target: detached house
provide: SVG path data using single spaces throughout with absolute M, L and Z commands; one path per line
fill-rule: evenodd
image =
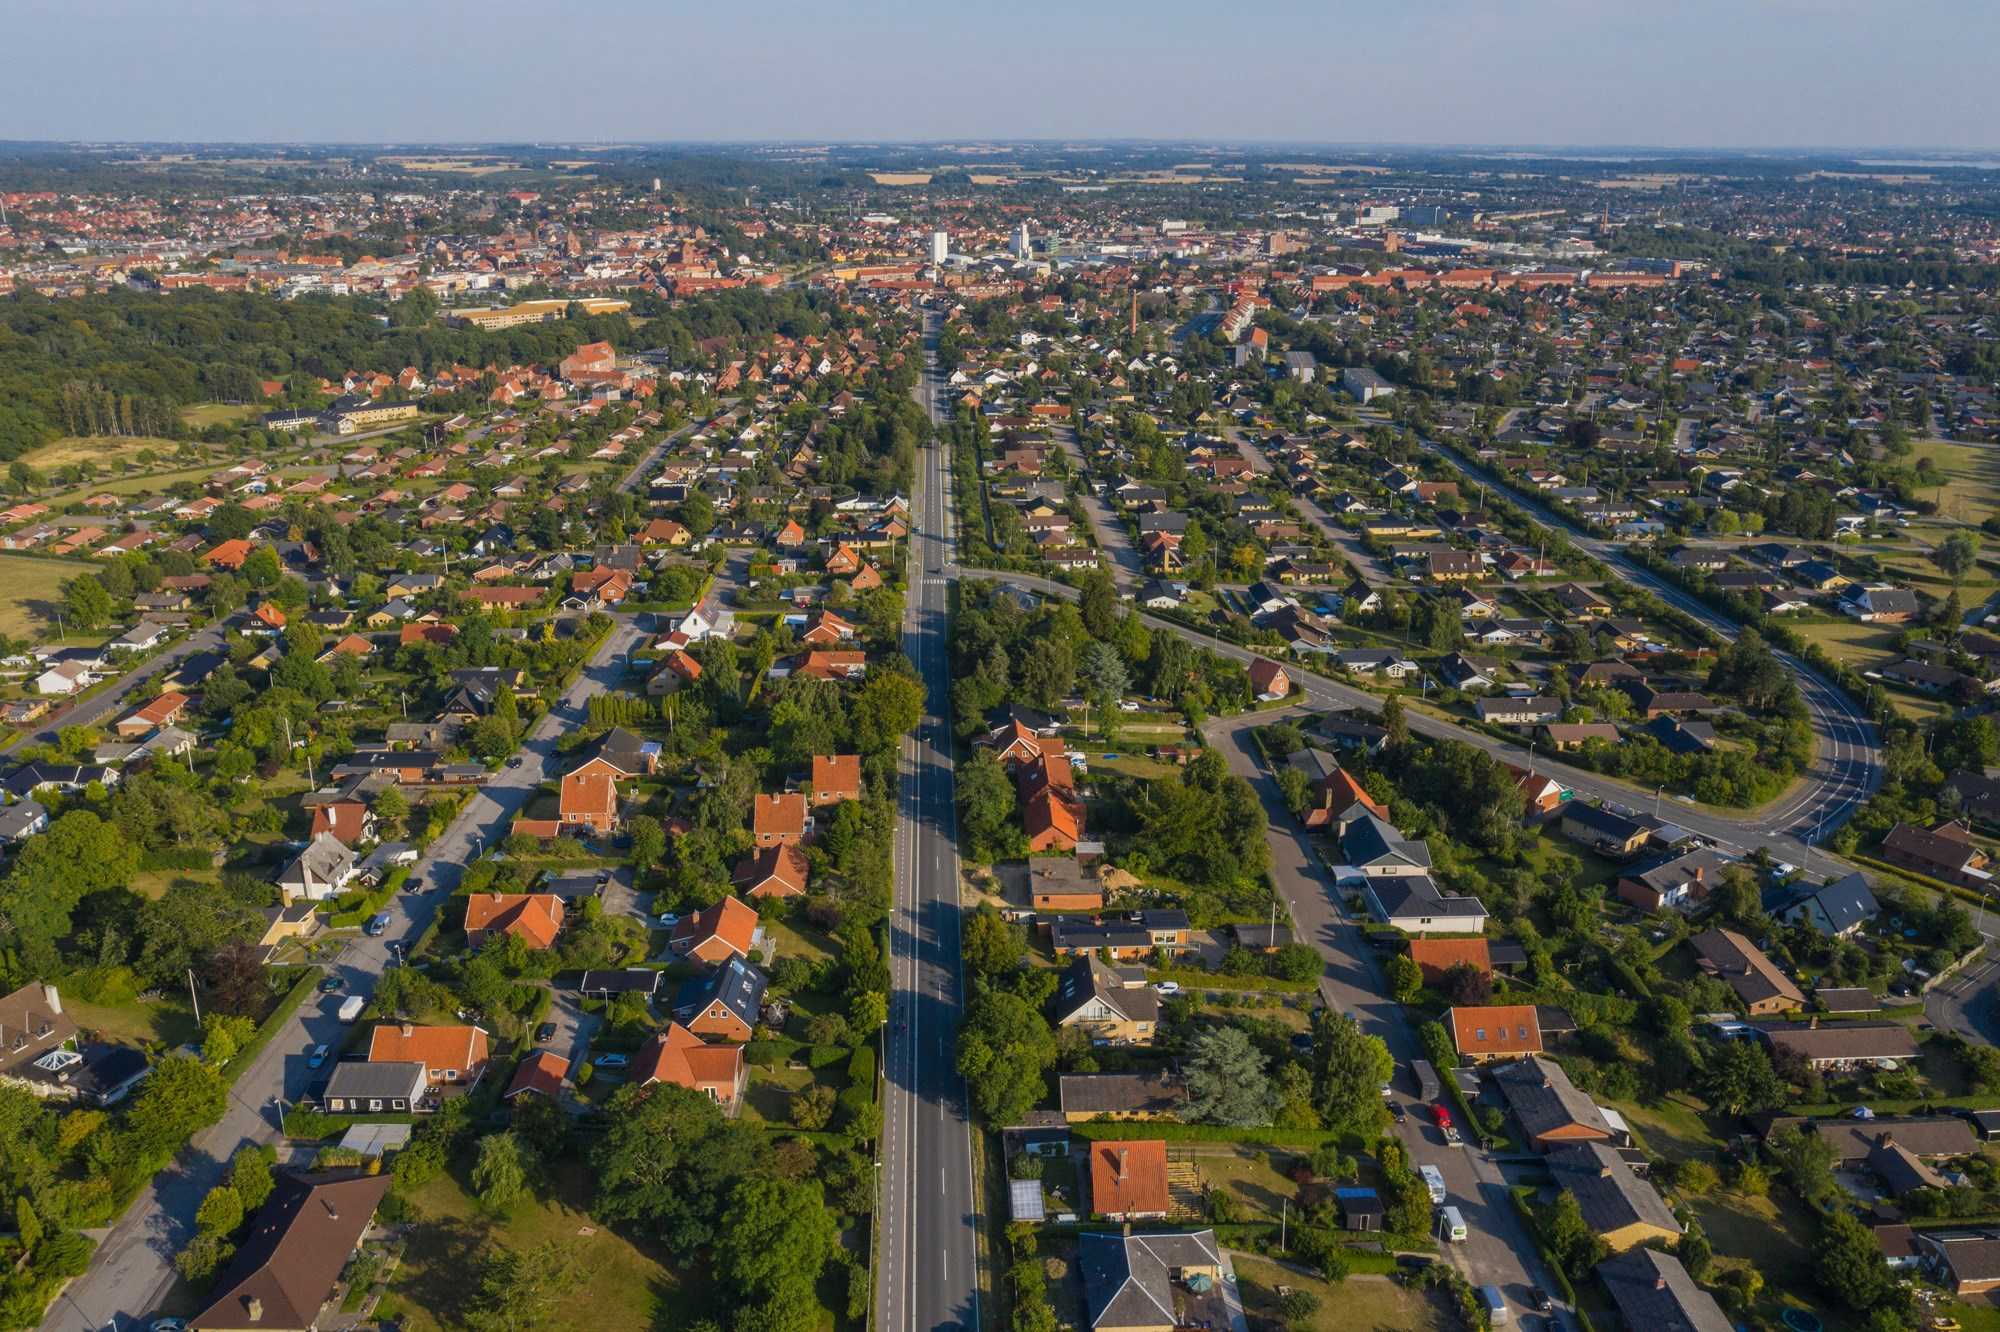
M 747 1063 L 740 1045 L 709 1045 L 678 1022 L 670 1022 L 667 1027 L 654 1035 L 634 1056 L 629 1076 L 636 1085 L 645 1086 L 661 1083 L 683 1087 L 707 1095 L 732 1113 L 740 1103 L 747 1083 Z
M 676 953 L 713 965 L 723 963 L 734 957 L 746 957 L 757 943 L 760 932 L 756 911 L 736 897 L 723 897 L 715 905 L 683 917 L 670 935 L 670 945 Z
M 367 1062 L 421 1063 L 431 1083 L 473 1084 L 484 1074 L 490 1054 L 488 1033 L 476 1025 L 420 1026 L 407 1023 L 378 1025 L 372 1030 Z
M 1883 839 L 1880 849 L 1882 858 L 1892 863 L 1945 882 L 1983 892 L 1990 886 L 1992 879 L 1986 854 L 1972 843 L 1970 830 L 1964 822 L 1950 821 L 1925 830 L 1900 821 Z
M 1053 1015 L 1057 1027 L 1074 1027 L 1088 1032 L 1093 1044 L 1115 1045 L 1152 1044 L 1159 1013 L 1159 996 L 1147 984 L 1143 968 L 1114 969 L 1088 954 L 1075 957 L 1063 974 L 1054 1000 Z

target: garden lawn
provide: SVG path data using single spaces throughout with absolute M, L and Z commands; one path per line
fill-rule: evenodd
M 589 1328 L 594 1332 L 647 1332 L 664 1325 L 680 1326 L 701 1297 L 698 1285 L 668 1265 L 664 1254 L 651 1246 L 638 1244 L 593 1221 L 586 1211 L 591 1175 L 584 1163 L 567 1159 L 557 1165 L 546 1197 L 522 1204 L 506 1219 L 486 1216 L 451 1176 L 441 1176 L 416 1190 L 411 1199 L 415 1220 L 408 1228 L 405 1255 L 377 1317 L 397 1323 L 407 1332 L 433 1332 L 461 1325 L 466 1300 L 476 1292 L 480 1265 L 498 1245 L 522 1250 L 549 1241 L 578 1243 L 590 1274 L 583 1287 L 552 1315 L 550 1327 Z
M 1297 1159 L 1290 1154 L 1236 1144 L 1213 1152 L 1205 1144 L 1194 1159 L 1205 1187 L 1224 1189 L 1240 1203 L 1242 1221 L 1279 1220 L 1283 1211 L 1283 1200 L 1295 1196 L 1297 1186 L 1283 1173 Z
M 140 1044 L 154 1043 L 172 1046 L 199 1040 L 199 1027 L 183 998 L 149 1002 L 133 999 L 118 1005 L 101 1005 L 80 1001 L 66 992 L 63 996 L 64 1009 L 80 1028 L 97 1032 L 113 1043 Z
M 1269 1261 L 1236 1254 L 1233 1262 L 1246 1315 L 1268 1327 L 1282 1324 L 1277 1311 L 1279 1286 L 1309 1291 L 1320 1299 L 1320 1307 L 1311 1319 L 1297 1326 L 1297 1332 L 1442 1332 L 1449 1326 L 1436 1302 L 1428 1293 L 1410 1290 L 1387 1279 L 1355 1276 L 1337 1286 Z

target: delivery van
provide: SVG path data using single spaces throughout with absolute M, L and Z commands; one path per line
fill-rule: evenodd
M 352 1023 L 358 1019 L 366 1005 L 365 997 L 358 995 L 353 995 L 344 1000 L 338 1011 L 338 1018 L 343 1023 Z
M 1456 1206 L 1444 1206 L 1439 1210 L 1436 1229 L 1437 1238 L 1442 1242 L 1461 1243 L 1468 1239 L 1468 1230 L 1462 1214 Z
M 1497 1285 L 1488 1284 L 1478 1287 L 1478 1301 L 1481 1308 L 1485 1311 L 1489 1325 L 1500 1325 L 1509 1321 L 1509 1311 L 1502 1292 Z
M 1440 1169 L 1434 1165 L 1425 1164 L 1418 1167 L 1419 1173 L 1427 1188 L 1432 1203 L 1435 1207 L 1444 1204 L 1447 1196 L 1446 1185 Z

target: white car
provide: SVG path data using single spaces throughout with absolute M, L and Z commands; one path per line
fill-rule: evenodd
M 1153 987 L 1158 994 L 1165 995 L 1175 995 L 1179 993 L 1181 988 L 1178 982 L 1169 980 L 1155 983 Z

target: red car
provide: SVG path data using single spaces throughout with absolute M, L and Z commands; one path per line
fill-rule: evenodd
M 1435 1103 L 1432 1108 L 1437 1126 L 1441 1129 L 1449 1129 L 1452 1125 L 1452 1118 L 1448 1109 L 1443 1103 Z

